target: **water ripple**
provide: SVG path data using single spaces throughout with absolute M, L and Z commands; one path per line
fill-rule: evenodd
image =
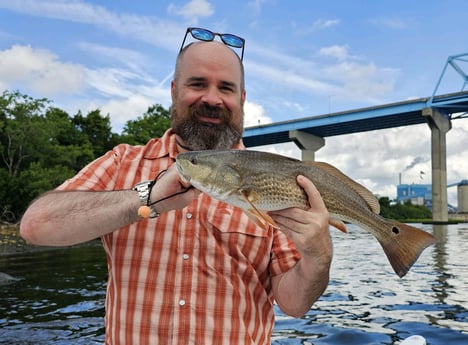
M 271 344 L 303 344 L 314 345 L 345 344 L 349 345 L 396 344 L 410 335 L 419 334 L 425 337 L 429 345 L 468 345 L 468 271 L 466 267 L 466 254 L 468 250 L 468 229 L 465 225 L 435 226 L 425 225 L 425 230 L 433 232 L 438 239 L 438 243 L 425 251 L 411 270 L 402 280 L 393 271 L 377 241 L 364 231 L 350 224 L 348 235 L 337 232 L 332 232 L 335 254 L 331 270 L 331 281 L 325 293 L 304 317 L 297 319 L 286 316 L 276 307 L 275 312 L 277 316 Z M 102 248 L 97 244 L 59 250 L 24 252 L 0 257 L 0 271 L 16 278 L 1 286 L 0 305 L 0 344 L 18 345 L 22 344 L 102 344 L 104 340 L 103 322 L 107 269 Z

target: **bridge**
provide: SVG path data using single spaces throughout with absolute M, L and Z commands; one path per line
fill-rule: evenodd
M 433 222 L 448 222 L 447 205 L 446 150 L 446 134 L 451 128 L 451 120 L 468 117 L 468 91 L 463 90 L 468 84 L 468 76 L 459 65 L 460 62 L 467 62 L 468 53 L 457 55 L 449 56 L 434 91 L 432 96 L 383 105 L 321 115 L 263 125 L 249 127 L 245 129 L 243 138 L 244 144 L 248 147 L 282 143 L 293 141 L 302 151 L 302 159 L 307 160 L 313 160 L 317 150 L 324 146 L 326 137 L 404 126 L 427 123 L 431 130 L 432 187 L 433 211 Z M 451 66 L 462 78 L 464 82 L 461 91 L 442 95 L 435 95 L 446 71 Z

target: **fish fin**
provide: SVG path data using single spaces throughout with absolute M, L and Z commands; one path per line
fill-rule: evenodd
M 244 210 L 244 211 L 251 220 L 256 224 L 266 230 L 267 230 L 269 226 L 279 230 L 279 226 L 277 224 L 268 214 L 260 212 L 255 208 L 253 209 Z
M 256 193 L 249 189 L 244 189 L 240 191 L 241 195 L 245 200 L 251 207 L 250 209 L 244 210 L 251 220 L 259 226 L 267 230 L 269 225 L 274 228 L 279 229 L 279 227 L 275 221 L 267 214 L 258 210 L 254 203 L 258 198 Z
M 380 213 L 380 205 L 377 198 L 365 187 L 352 179 L 343 173 L 338 169 L 330 164 L 325 162 L 313 161 L 308 161 L 304 163 L 317 167 L 325 171 L 331 175 L 339 179 L 351 188 L 361 196 L 364 200 L 372 212 L 378 214 Z
M 385 236 L 384 238 L 378 239 L 391 265 L 398 276 L 402 278 L 416 261 L 424 249 L 432 244 L 436 243 L 436 239 L 433 235 L 422 230 L 406 224 L 391 221 L 387 221 L 389 236 Z
M 332 226 L 336 228 L 344 233 L 348 233 L 347 228 L 343 221 L 342 221 L 339 219 L 334 218 L 330 218 L 329 223 Z

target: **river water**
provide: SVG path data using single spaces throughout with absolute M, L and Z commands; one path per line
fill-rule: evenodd
M 299 319 L 289 318 L 276 309 L 276 322 L 271 344 L 306 344 L 310 345 L 339 344 L 353 345 L 384 344 L 397 344 L 403 339 L 416 333 L 425 337 L 428 345 L 468 345 L 468 224 L 437 226 L 417 224 L 425 230 L 434 233 L 439 242 L 425 251 L 404 279 L 398 278 L 393 272 L 377 241 L 368 233 L 352 225 L 348 225 L 349 233 L 345 234 L 332 230 L 335 254 L 331 272 L 331 282 L 325 293 L 307 314 Z M 103 321 L 106 280 L 106 266 L 104 253 L 98 241 L 77 247 L 49 250 L 28 247 L 14 236 L 0 236 L 0 271 L 16 279 L 0 285 L 0 344 L 102 344 L 104 337 Z

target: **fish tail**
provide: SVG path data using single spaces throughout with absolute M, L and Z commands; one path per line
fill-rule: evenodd
M 409 270 L 418 258 L 424 249 L 436 242 L 436 240 L 434 236 L 422 230 L 406 224 L 395 222 L 389 222 L 391 234 L 385 241 L 381 240 L 380 242 L 386 255 L 389 260 L 391 265 L 398 276 L 401 277 L 405 276 Z

